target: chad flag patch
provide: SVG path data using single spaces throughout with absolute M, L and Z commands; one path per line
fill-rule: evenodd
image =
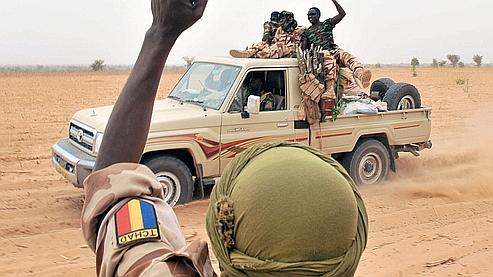
M 130 244 L 134 244 L 135 242 L 156 239 L 160 238 L 159 230 L 156 213 L 154 206 L 147 202 L 139 199 L 132 199 L 119 209 L 115 215 L 115 219 L 117 243 L 120 246 Z

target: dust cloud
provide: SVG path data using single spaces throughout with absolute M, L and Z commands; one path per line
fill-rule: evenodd
M 493 132 L 489 118 L 493 111 L 492 107 L 485 107 L 471 116 L 463 119 L 463 129 L 455 132 L 443 132 L 447 135 L 438 138 L 431 150 L 424 150 L 421 157 L 414 157 L 410 154 L 402 154 L 397 163 L 398 174 L 392 174 L 389 179 L 390 189 L 398 196 L 412 199 L 421 198 L 445 198 L 454 202 L 493 197 L 493 165 L 492 161 L 493 151 L 491 144 L 493 140 Z

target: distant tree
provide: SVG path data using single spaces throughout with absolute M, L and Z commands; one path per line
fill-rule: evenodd
M 439 63 L 436 58 L 434 58 L 431 65 L 433 68 L 438 68 L 439 67 Z
M 482 56 L 478 54 L 477 54 L 473 56 L 473 60 L 477 67 L 481 67 L 482 63 L 483 56 Z
M 104 64 L 104 60 L 100 59 L 98 59 L 94 61 L 90 66 L 93 71 L 101 71 L 103 70 L 105 66 Z
M 441 60 L 443 61 L 438 62 L 438 66 L 441 67 L 445 67 L 445 66 L 447 62 L 445 60 Z
M 447 54 L 447 59 L 449 60 L 453 67 L 457 67 L 458 63 L 460 60 L 460 56 L 455 54 L 449 54 L 448 56 Z
M 411 61 L 412 68 L 413 72 L 413 77 L 417 77 L 418 76 L 416 68 L 420 65 L 420 64 L 419 60 L 415 57 L 413 57 Z
M 194 61 L 195 57 L 190 57 L 186 56 L 181 58 L 185 61 L 187 68 L 190 68 Z
M 462 68 L 466 66 L 465 65 L 463 62 L 459 62 L 458 65 L 458 67 Z
M 376 63 L 378 64 L 375 64 L 375 68 L 381 68 L 381 64 L 380 63 Z

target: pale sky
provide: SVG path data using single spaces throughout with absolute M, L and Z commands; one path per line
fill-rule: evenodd
M 83 1 L 65 0 L 0 0 L 0 65 L 13 64 L 48 65 L 89 64 L 97 58 L 104 59 L 107 64 L 133 64 L 140 48 L 144 34 L 151 22 L 150 0 L 87 0 Z M 484 56 L 483 62 L 493 63 L 493 0 L 472 0 L 466 1 L 446 0 L 339 0 L 348 15 L 335 29 L 335 41 L 342 48 L 358 56 L 363 63 L 408 63 L 414 55 L 423 63 L 430 63 L 432 58 L 445 59 L 446 54 L 459 54 L 464 62 L 471 63 L 473 55 L 478 53 Z M 330 0 L 210 0 L 204 18 L 180 37 L 169 58 L 168 64 L 182 64 L 181 56 L 225 56 L 231 48 L 241 49 L 261 39 L 263 22 L 267 20 L 272 10 L 291 10 L 301 26 L 309 25 L 306 14 L 309 7 L 316 6 L 322 10 L 322 20 L 334 16 L 337 11 Z

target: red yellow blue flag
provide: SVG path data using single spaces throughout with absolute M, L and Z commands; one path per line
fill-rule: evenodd
M 153 239 L 159 239 L 160 237 L 156 213 L 153 205 L 141 199 L 132 199 L 120 208 L 115 215 L 116 232 L 118 245 L 124 245 L 138 241 Z

